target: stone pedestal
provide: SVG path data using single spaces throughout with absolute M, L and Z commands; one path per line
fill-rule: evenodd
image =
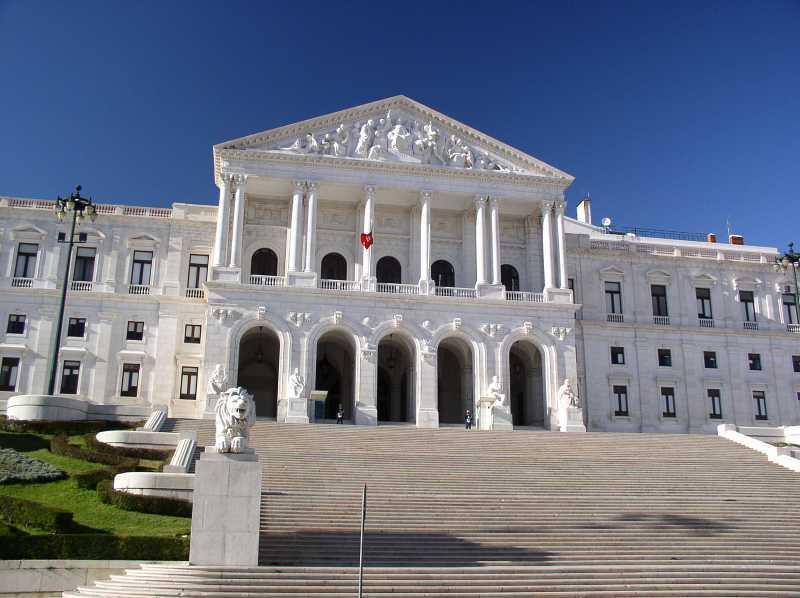
M 478 283 L 476 286 L 476 296 L 479 298 L 498 299 L 505 300 L 505 288 L 503 284 L 496 285 L 489 283 Z
M 309 411 L 308 400 L 304 397 L 290 397 L 284 400 L 285 406 L 285 415 L 280 421 L 287 423 L 309 423 Z M 279 407 L 279 413 L 281 410 Z
M 476 427 L 480 430 L 492 430 L 492 413 L 491 406 L 495 399 L 491 397 L 479 397 L 477 408 L 477 412 L 474 414 Z
M 215 419 L 215 410 L 216 406 L 219 396 L 218 394 L 213 394 L 211 395 L 207 395 L 203 406 L 203 410 L 200 416 L 203 419 Z
M 286 275 L 286 286 L 292 286 L 308 288 L 317 288 L 317 274 L 313 272 L 295 271 L 297 272 L 288 272 Z
M 559 429 L 563 432 L 586 432 L 586 428 L 583 421 L 583 417 L 582 408 L 578 407 L 568 407 L 560 409 L 560 424 Z
M 511 413 L 508 409 L 495 408 L 491 409 L 492 421 L 491 430 L 497 430 L 509 431 L 513 430 L 513 421 Z
M 221 282 L 240 282 L 241 276 L 241 269 L 236 267 L 224 267 L 220 266 L 211 268 L 211 280 Z
M 258 560 L 262 475 L 261 467 L 254 452 L 240 453 L 218 453 L 208 446 L 197 463 L 194 486 L 190 554 L 190 565 L 257 566 Z
M 566 304 L 573 303 L 572 291 L 570 289 L 548 288 L 544 290 L 546 302 Z

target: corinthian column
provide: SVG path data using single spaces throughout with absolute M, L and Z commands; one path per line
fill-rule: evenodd
M 420 191 L 420 282 L 430 282 L 430 205 L 432 193 L 429 191 Z
M 560 202 L 555 205 L 556 217 L 556 233 L 558 244 L 557 260 L 559 276 L 559 289 L 568 289 L 566 272 L 565 259 L 566 250 L 565 245 L 564 222 L 564 203 Z
M 225 265 L 226 256 L 230 202 L 230 175 L 220 174 L 219 200 L 215 236 L 213 260 L 212 265 L 216 267 L 221 267 Z
M 314 271 L 315 263 L 316 220 L 316 195 L 317 183 L 310 181 L 307 185 L 307 200 L 306 223 L 305 254 L 305 258 L 304 271 L 309 273 Z
M 490 209 L 491 231 L 491 245 L 492 257 L 491 261 L 492 267 L 492 285 L 501 285 L 500 247 L 499 242 L 499 211 L 498 200 L 492 196 L 489 200 Z
M 246 176 L 242 175 L 237 175 L 233 178 L 235 186 L 235 195 L 231 246 L 229 266 L 233 268 L 238 268 L 241 264 L 241 257 L 244 213 Z
M 374 215 L 375 187 L 367 185 L 364 189 L 365 190 L 363 220 L 363 224 L 362 233 L 369 233 L 373 231 L 374 225 Z M 362 278 L 368 280 L 372 278 L 372 246 L 364 248 L 362 244 Z
M 294 181 L 291 210 L 291 218 L 289 242 L 288 255 L 288 272 L 298 272 L 301 249 L 300 241 L 302 237 L 302 233 L 301 229 L 303 221 L 303 197 L 305 184 L 301 181 Z
M 543 253 L 544 275 L 544 288 L 549 289 L 554 288 L 553 255 L 552 244 L 552 205 L 548 203 L 544 203 L 541 208 L 542 218 L 542 235 Z
M 485 231 L 485 210 L 486 202 L 484 196 L 476 195 L 474 199 L 474 204 L 476 212 L 476 279 L 477 284 L 484 284 L 487 282 L 486 277 L 485 240 L 486 236 Z

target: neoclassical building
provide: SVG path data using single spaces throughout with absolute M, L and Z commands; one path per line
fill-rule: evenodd
M 57 393 L 98 403 L 136 403 L 167 407 L 173 416 L 202 417 L 215 370 L 254 393 L 259 416 L 299 423 L 333 418 L 341 405 L 345 419 L 364 426 L 399 421 L 427 428 L 463 422 L 465 409 L 477 412 L 480 427 L 490 427 L 486 398 L 505 396 L 511 426 L 556 427 L 558 389 L 567 378 L 578 392 L 588 430 L 711 432 L 721 423 L 800 424 L 800 340 L 793 278 L 773 268 L 778 249 L 704 239 L 666 239 L 647 231 L 622 232 L 593 224 L 589 199 L 577 206 L 577 218 L 566 216 L 564 194 L 574 177 L 405 97 L 398 96 L 215 145 L 214 176 L 219 192 L 218 206 L 174 204 L 171 209 L 100 205 L 96 222 L 78 227 L 84 235 L 70 258 L 67 305 L 58 360 Z M 51 201 L 4 198 L 0 199 L 0 320 L 0 398 L 46 392 L 61 278 L 68 258 Z

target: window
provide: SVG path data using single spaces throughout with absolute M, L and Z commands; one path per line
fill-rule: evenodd
M 85 330 L 86 318 L 69 318 L 68 322 L 67 333 L 67 337 L 76 337 L 83 338 L 85 335 Z
M 191 400 L 196 400 L 198 369 L 197 367 L 188 367 L 186 366 L 182 368 L 181 376 L 180 399 Z
M 708 288 L 696 288 L 697 310 L 699 319 L 712 319 L 713 315 L 711 301 L 711 290 Z
M 709 419 L 722 419 L 721 399 L 720 390 L 718 389 L 713 389 L 709 388 L 711 389 L 707 389 L 707 396 L 710 402 L 710 408 Z
M 605 282 L 605 290 L 607 313 L 610 314 L 622 314 L 621 286 L 621 282 Z
M 611 363 L 617 365 L 625 365 L 625 360 L 624 347 L 610 347 L 611 359 Z
M 144 322 L 140 321 L 128 321 L 127 326 L 126 340 L 135 340 L 139 341 L 143 340 L 143 336 Z
M 93 281 L 95 263 L 96 249 L 89 247 L 77 247 L 73 275 L 73 281 L 80 281 L 89 282 Z
M 796 297 L 793 293 L 784 293 L 782 296 L 782 300 L 784 316 L 784 324 L 798 324 L 797 314 Z
M 130 283 L 136 285 L 150 286 L 150 282 L 153 256 L 153 251 L 134 251 L 131 273 L 131 278 Z
M 672 367 L 671 349 L 658 349 L 658 362 L 660 367 Z
M 755 405 L 755 420 L 768 420 L 767 412 L 767 408 L 765 392 L 758 390 L 754 390 L 752 394 Z
M 124 363 L 123 366 L 120 392 L 120 396 L 125 397 L 138 397 L 138 390 L 140 370 L 140 365 L 136 364 Z
M 651 285 L 651 294 L 653 315 L 660 317 L 668 317 L 667 294 L 666 285 Z
M 376 281 L 380 283 L 401 284 L 401 266 L 398 260 L 391 256 L 384 256 L 377 261 L 376 268 Z
M 800 355 L 793 355 L 792 357 L 792 361 L 793 371 L 796 373 L 800 373 Z
M 519 278 L 519 274 L 516 268 L 509 264 L 501 264 L 501 281 L 507 291 L 520 291 Z
M 761 356 L 757 353 L 749 353 L 748 356 L 749 369 L 753 371 L 758 371 L 762 370 Z
M 184 343 L 200 344 L 201 338 L 201 325 L 187 324 L 185 326 L 185 330 Z
M 341 255 L 337 253 L 329 253 L 322 258 L 321 265 L 321 278 L 325 279 L 342 281 L 347 280 L 347 263 L 345 258 Z
M 756 318 L 754 298 L 754 293 L 751 291 L 743 291 L 739 290 L 739 300 L 742 305 L 744 318 L 748 322 L 755 322 Z
M 667 417 L 672 418 L 676 417 L 674 390 L 674 387 L 661 387 L 661 392 L 662 402 L 664 406 L 663 417 Z
M 0 391 L 12 391 L 16 390 L 16 386 L 19 366 L 19 358 L 13 357 L 4 357 L 0 363 Z
M 455 287 L 455 276 L 454 267 L 447 260 L 436 260 L 431 266 L 431 278 L 437 287 Z
M 704 357 L 704 364 L 705 368 L 712 369 L 717 369 L 718 365 L 716 351 L 704 351 L 703 355 Z
M 7 334 L 24 334 L 25 328 L 26 316 L 21 314 L 10 314 L 7 326 Z
M 628 407 L 627 385 L 613 385 L 613 393 L 616 401 L 615 410 L 615 416 L 629 416 Z
M 189 261 L 189 268 L 187 284 L 187 288 L 200 288 L 203 283 L 207 280 L 208 265 L 209 259 L 208 255 L 199 255 L 191 254 Z
M 38 244 L 26 243 L 20 243 L 18 247 L 17 257 L 15 266 L 14 277 L 29 278 L 34 278 L 35 274 L 38 252 Z
M 268 248 L 261 248 L 254 252 L 251 258 L 251 275 L 260 275 L 273 276 L 277 275 L 277 270 L 278 258 L 274 251 Z
M 62 394 L 78 394 L 78 384 L 80 368 L 80 361 L 64 361 L 63 365 L 60 392 Z

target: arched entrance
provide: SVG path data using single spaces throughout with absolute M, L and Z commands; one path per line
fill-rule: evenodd
M 237 385 L 245 388 L 254 395 L 254 399 L 256 406 L 257 417 L 275 418 L 277 413 L 277 401 L 280 355 L 280 342 L 278 337 L 270 328 L 259 326 L 248 330 L 242 337 L 240 344 L 237 377 Z
M 274 251 L 268 248 L 261 248 L 254 252 L 251 259 L 251 264 L 250 275 L 260 275 L 273 276 L 277 275 L 277 270 L 278 258 Z
M 344 413 L 344 419 L 353 419 L 353 412 L 355 384 L 355 363 L 354 359 L 355 351 L 353 340 L 341 331 L 326 332 L 317 342 L 316 362 L 315 389 L 329 391 L 324 404 L 318 402 L 315 406 L 315 420 L 335 419 L 340 404 Z
M 414 375 L 413 345 L 403 336 L 396 334 L 390 334 L 382 338 L 378 345 L 377 401 L 378 422 L 415 422 Z
M 329 253 L 324 256 L 321 262 L 321 278 L 323 279 L 344 281 L 347 280 L 347 261 L 340 253 Z
M 401 284 L 401 266 L 398 260 L 391 256 L 384 256 L 377 261 L 376 268 L 376 274 L 377 282 L 382 283 Z
M 509 264 L 502 264 L 501 269 L 501 281 L 507 291 L 520 291 L 519 274 L 516 268 Z
M 509 397 L 513 426 L 544 426 L 545 413 L 544 396 L 544 387 L 542 363 L 542 354 L 533 343 L 521 340 L 514 343 L 509 350 Z
M 446 424 L 463 423 L 465 413 L 467 409 L 474 411 L 473 390 L 473 363 L 472 350 L 468 343 L 459 338 L 447 338 L 440 342 L 437 351 L 437 377 L 439 422 Z
M 454 268 L 451 263 L 445 260 L 436 260 L 431 266 L 431 278 L 435 283 L 437 287 L 455 287 L 455 275 Z

